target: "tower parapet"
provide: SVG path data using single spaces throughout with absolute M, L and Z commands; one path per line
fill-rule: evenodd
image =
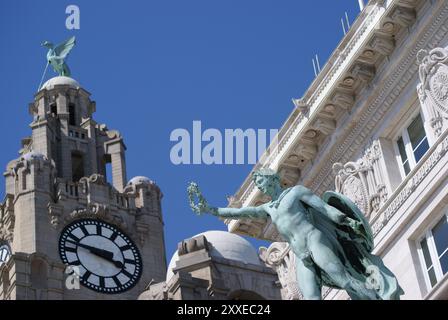
M 151 280 L 160 281 L 166 277 L 166 264 L 162 214 L 160 201 L 162 197 L 159 187 L 147 178 L 136 178 L 127 183 L 125 154 L 126 150 L 122 135 L 117 130 L 109 130 L 106 125 L 97 123 L 92 117 L 97 105 L 75 79 L 59 76 L 46 81 L 28 108 L 33 118 L 31 125 L 32 135 L 23 140 L 19 158 L 10 162 L 4 174 L 6 181 L 6 198 L 0 207 L 0 241 L 7 244 L 11 252 L 9 262 L 0 264 L 0 285 L 0 299 L 110 299 L 115 297 L 121 299 L 135 299 Z M 64 266 L 79 266 L 81 286 L 79 290 L 70 290 L 65 284 Z M 37 280 L 31 283 L 32 289 L 26 283 L 12 282 L 5 279 L 20 279 L 30 277 Z M 102 257 L 95 254 L 95 250 L 85 250 L 86 246 L 96 246 L 109 254 Z M 110 163 L 112 181 L 108 181 L 107 167 Z M 97 270 L 88 269 L 98 265 L 103 267 Z M 111 268 L 116 268 L 116 274 L 110 272 Z M 73 231 L 69 240 L 66 235 Z

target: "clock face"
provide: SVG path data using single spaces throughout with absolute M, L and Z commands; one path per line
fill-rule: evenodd
M 8 261 L 11 255 L 11 251 L 9 245 L 5 244 L 1 244 L 3 245 L 0 245 L 0 267 Z
M 59 242 L 59 251 L 62 261 L 67 265 L 79 268 L 80 283 L 88 288 L 102 293 L 111 294 L 120 293 L 130 289 L 137 283 L 140 278 L 142 270 L 142 263 L 140 254 L 136 246 L 129 237 L 128 237 L 116 227 L 102 221 L 90 219 L 78 220 L 66 226 L 61 234 Z

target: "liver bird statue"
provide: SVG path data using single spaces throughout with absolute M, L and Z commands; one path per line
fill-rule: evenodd
M 75 45 L 76 41 L 74 36 L 56 46 L 50 42 L 46 41 L 41 45 L 49 49 L 47 56 L 47 67 L 49 63 L 53 67 L 54 71 L 58 73 L 61 76 L 65 76 L 70 77 L 71 73 L 69 68 L 65 61 L 68 55 Z

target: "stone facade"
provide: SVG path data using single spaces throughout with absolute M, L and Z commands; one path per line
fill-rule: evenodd
M 267 165 L 280 173 L 285 187 L 301 183 L 319 195 L 328 190 L 335 190 L 344 194 L 357 204 L 371 224 L 375 238 L 374 253 L 381 256 L 386 264 L 397 277 L 405 292 L 404 299 L 439 299 L 448 297 L 448 283 L 442 267 L 435 261 L 434 268 L 438 268 L 437 282 L 430 284 L 421 246 L 422 240 L 431 233 L 436 222 L 448 213 L 448 153 L 448 2 L 440 0 L 430 1 L 408 0 L 376 1 L 370 0 L 325 66 L 302 98 L 293 100 L 295 108 L 280 131 L 278 144 L 269 148 L 278 148 L 277 152 L 266 152 L 254 169 Z M 271 246 L 260 250 L 260 257 L 278 273 L 284 299 L 301 299 L 295 275 L 294 257 L 271 223 L 227 220 L 229 231 L 275 241 Z M 243 206 L 256 205 L 267 201 L 254 185 L 249 175 L 239 190 L 231 199 L 229 206 Z M 409 143 L 405 146 L 408 159 L 404 160 L 398 144 L 409 135 L 407 130 L 420 116 L 425 139 L 420 142 L 427 147 L 424 153 L 416 155 L 419 147 Z M 346 293 L 326 288 L 323 293 L 325 299 L 348 299 Z M 433 247 L 431 255 L 434 261 L 435 251 Z
M 252 245 L 239 236 L 221 231 L 209 231 L 178 243 L 178 251 L 174 255 L 169 266 L 166 281 L 159 283 L 152 283 L 140 297 L 141 300 L 241 300 L 245 299 L 252 300 L 281 300 L 281 288 L 278 278 L 277 273 L 261 261 Z
M 166 263 L 162 212 L 161 205 L 162 193 L 158 186 L 148 178 L 139 176 L 127 182 L 125 155 L 126 147 L 119 132 L 109 129 L 103 124 L 96 123 L 92 116 L 96 108 L 95 102 L 90 100 L 90 95 L 73 78 L 57 77 L 46 82 L 29 107 L 33 120 L 31 124 L 32 135 L 22 140 L 22 147 L 19 158 L 10 162 L 4 174 L 6 181 L 6 197 L 0 208 L 0 251 L 9 248 L 10 256 L 0 261 L 0 299 L 8 300 L 81 299 L 188 299 L 281 299 L 277 273 L 262 263 L 255 249 L 245 240 L 238 236 L 225 232 L 210 232 L 180 242 L 172 265 L 167 268 Z M 117 228 L 135 243 L 141 256 L 142 273 L 136 285 L 121 293 L 107 294 L 91 289 L 84 283 L 74 289 L 68 285 L 73 269 L 62 262 L 60 241 L 67 226 L 86 219 L 106 223 Z M 89 252 L 104 262 L 108 259 L 100 240 L 93 245 L 98 250 Z M 82 264 L 80 251 L 87 243 L 78 242 L 74 249 L 78 260 Z M 111 164 L 111 181 L 107 181 L 107 163 Z M 116 259 L 120 255 L 116 252 L 111 255 Z
M 92 116 L 96 108 L 95 102 L 90 100 L 90 95 L 75 80 L 65 77 L 57 77 L 48 81 L 36 95 L 29 108 L 33 120 L 31 124 L 32 135 L 22 140 L 22 147 L 19 158 L 10 162 L 4 174 L 6 181 L 6 197 L 0 208 L 0 241 L 10 247 L 12 255 L 0 268 L 0 299 L 136 299 L 150 281 L 160 281 L 166 278 L 166 264 L 161 200 L 162 194 L 158 186 L 147 178 L 137 177 L 126 183 L 125 146 L 121 134 L 95 122 Z M 78 290 L 68 290 L 65 284 L 65 265 L 61 262 L 58 245 L 61 231 L 70 222 L 85 218 L 90 218 L 106 222 L 117 227 L 134 241 L 140 252 L 143 265 L 142 277 L 135 287 L 120 294 L 108 295 L 90 290 L 83 286 Z M 106 165 L 110 161 L 112 181 L 107 181 Z

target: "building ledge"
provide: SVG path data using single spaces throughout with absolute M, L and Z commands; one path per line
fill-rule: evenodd
M 448 274 L 445 274 L 445 275 L 435 286 L 423 299 L 426 300 L 448 300 Z

